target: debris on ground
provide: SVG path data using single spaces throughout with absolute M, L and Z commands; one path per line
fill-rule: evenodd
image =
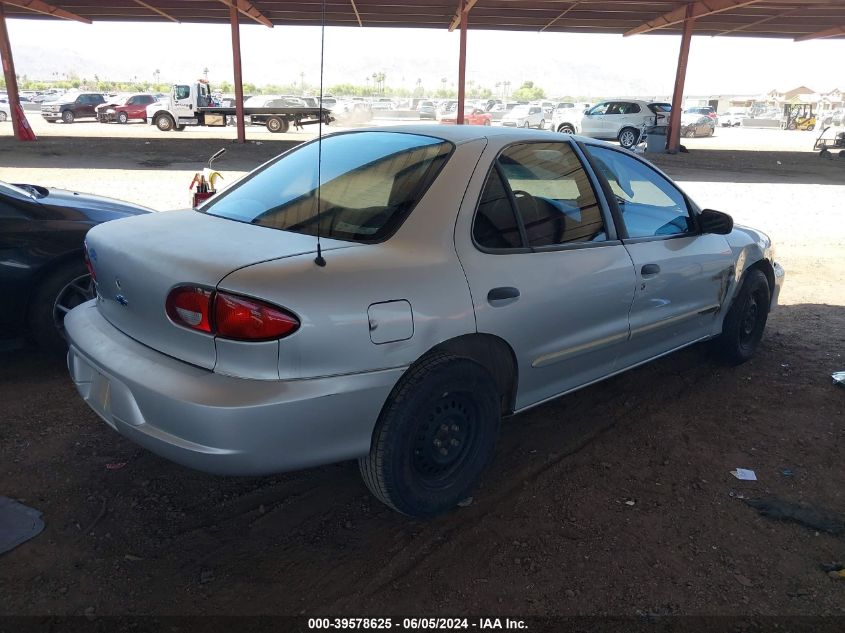
M 457 503 L 458 507 L 468 507 L 472 504 L 474 500 L 472 496 L 471 496 Z
M 109 470 L 117 470 L 122 468 L 126 466 L 128 464 L 125 462 L 116 462 L 114 463 L 110 463 L 106 464 L 106 469 Z
M 776 520 L 791 521 L 821 532 L 837 535 L 845 534 L 845 517 L 825 511 L 816 509 L 810 506 L 793 503 L 774 497 L 764 499 L 744 499 L 745 503 L 756 509 L 762 516 Z
M 788 468 L 783 468 L 778 472 L 785 477 L 792 477 L 794 476 L 794 472 L 792 469 Z
M 839 371 L 832 374 L 833 383 L 841 386 L 845 386 L 845 371 Z
M 757 480 L 756 474 L 753 470 L 741 468 L 737 468 L 737 469 L 729 472 L 735 477 L 740 480 L 755 481 Z
M 41 517 L 42 513 L 35 509 L 24 505 L 8 497 L 0 496 L 0 554 L 11 550 L 38 535 L 46 527 Z
M 833 563 L 823 563 L 821 566 L 823 571 L 825 571 L 830 578 L 835 579 L 840 579 L 845 580 L 845 566 L 841 563 L 835 562 Z

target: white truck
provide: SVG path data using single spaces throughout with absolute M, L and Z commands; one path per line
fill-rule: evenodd
M 227 125 L 227 120 L 236 115 L 236 108 L 214 105 L 208 82 L 201 80 L 188 84 L 173 84 L 169 96 L 148 106 L 145 111 L 148 124 L 154 125 L 161 131 L 181 131 L 187 126 L 202 126 L 223 127 Z M 286 133 L 292 123 L 297 127 L 322 122 L 327 125 L 333 120 L 330 110 L 319 108 L 286 106 L 288 107 L 244 107 L 244 115 L 266 117 L 265 122 L 268 131 L 275 133 Z

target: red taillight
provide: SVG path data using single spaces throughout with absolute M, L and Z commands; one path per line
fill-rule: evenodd
M 196 330 L 229 339 L 249 341 L 260 341 L 278 339 L 293 333 L 299 328 L 300 322 L 295 316 L 275 306 L 253 299 L 191 286 L 180 286 L 171 291 L 166 302 L 166 312 L 174 323 Z
M 180 325 L 203 332 L 212 333 L 210 316 L 211 310 L 212 291 L 204 288 L 186 286 L 182 286 L 173 289 L 168 296 L 166 302 L 166 311 L 171 320 Z
M 233 339 L 254 341 L 278 339 L 288 335 L 297 330 L 300 324 L 298 319 L 276 307 L 253 299 L 217 292 L 214 302 L 214 319 L 216 334 L 222 337 Z
M 89 274 L 94 282 L 96 282 L 96 273 L 91 262 L 87 242 L 84 242 L 84 261 Z

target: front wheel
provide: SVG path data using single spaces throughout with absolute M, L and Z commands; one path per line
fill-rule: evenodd
M 117 117 L 117 119 L 118 123 L 122 124 L 126 124 L 129 120 L 128 115 L 126 112 L 120 112 Z
M 171 131 L 175 126 L 175 122 L 173 118 L 168 114 L 159 114 L 155 119 L 155 124 L 157 128 L 161 131 Z
M 765 273 L 757 269 L 752 269 L 747 274 L 725 318 L 721 335 L 714 342 L 717 350 L 729 364 L 738 365 L 747 361 L 753 356 L 762 338 L 769 312 L 771 293 Z
M 560 133 L 570 134 L 574 134 L 576 132 L 575 131 L 572 125 L 568 124 L 564 124 L 560 126 L 559 126 L 557 130 Z
M 0 122 L 4 122 L 7 120 L 7 116 L 5 112 L 4 111 L 0 111 Z
M 69 110 L 65 110 L 62 114 L 62 119 L 64 123 L 69 124 L 73 124 L 75 117 L 73 112 Z
M 370 491 L 386 505 L 408 516 L 431 517 L 447 512 L 472 493 L 493 456 L 501 415 L 496 384 L 488 371 L 473 360 L 444 353 L 426 356 L 410 368 L 391 392 L 377 423 L 369 454 L 359 460 L 361 474 Z
M 621 130 L 618 136 L 618 141 L 623 148 L 629 149 L 635 145 L 639 135 L 637 130 L 633 128 L 628 127 Z

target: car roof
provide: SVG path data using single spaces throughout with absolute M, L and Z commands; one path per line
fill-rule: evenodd
M 457 145 L 481 139 L 495 139 L 499 142 L 506 143 L 521 141 L 558 141 L 570 138 L 587 143 L 602 145 L 606 143 L 590 138 L 544 130 L 468 125 L 437 126 L 422 124 L 403 125 L 380 127 L 374 127 L 347 132 L 338 132 L 353 134 L 371 132 L 388 132 L 414 134 L 442 139 L 457 144 Z

